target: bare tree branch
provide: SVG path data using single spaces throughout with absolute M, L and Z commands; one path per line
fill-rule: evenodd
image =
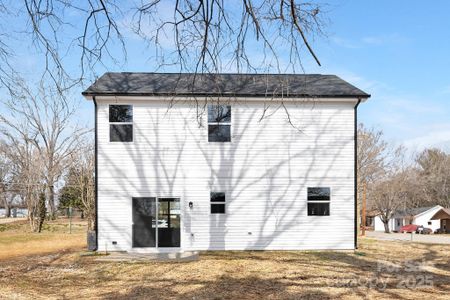
M 76 150 L 81 137 L 91 130 L 78 127 L 73 121 L 73 115 L 76 108 L 66 105 L 66 101 L 60 100 L 60 93 L 52 93 L 50 89 L 43 85 L 40 86 L 37 94 L 33 94 L 26 85 L 22 85 L 23 95 L 21 98 L 13 98 L 6 104 L 10 115 L 0 114 L 0 119 L 2 122 L 1 134 L 11 141 L 17 140 L 17 137 L 31 144 L 35 150 L 39 155 L 44 167 L 44 178 L 47 190 L 47 200 L 51 216 L 56 213 L 55 196 L 55 185 L 70 162 L 69 158 Z

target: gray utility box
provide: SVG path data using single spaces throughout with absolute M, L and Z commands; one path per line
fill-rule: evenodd
M 97 250 L 96 232 L 94 231 L 88 231 L 87 234 L 87 246 L 89 251 L 93 251 Z

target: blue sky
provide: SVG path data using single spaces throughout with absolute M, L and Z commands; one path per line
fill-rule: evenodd
M 387 140 L 397 144 L 403 143 L 411 150 L 420 150 L 426 147 L 437 146 L 450 152 L 450 77 L 447 72 L 450 68 L 450 19 L 448 15 L 450 8 L 450 1 L 443 0 L 425 4 L 421 1 L 391 0 L 366 1 L 346 0 L 329 0 L 326 8 L 328 20 L 325 37 L 316 37 L 312 44 L 322 64 L 320 68 L 305 54 L 304 64 L 306 73 L 336 74 L 372 95 L 368 102 L 361 105 L 359 111 L 359 120 L 367 126 L 382 130 Z M 151 72 L 155 70 L 154 62 L 150 59 L 152 50 L 145 47 L 130 33 L 124 32 L 128 49 L 128 61 L 121 66 L 113 65 L 107 67 L 111 71 L 146 71 Z M 14 47 L 19 67 L 32 78 L 41 65 L 42 57 L 30 51 L 31 47 L 24 47 L 19 39 Z M 82 123 L 93 124 L 93 105 L 80 96 L 81 89 L 74 92 L 73 101 L 80 101 L 79 118 Z M 73 59 L 73 68 L 77 64 L 79 57 Z M 102 73 L 103 69 L 99 68 L 98 73 Z M 77 19 L 77 15 L 69 17 Z M 123 16 L 126 23 L 127 16 Z
M 323 67 L 310 67 L 307 72 L 330 73 L 339 75 L 372 95 L 368 102 L 360 106 L 359 119 L 368 126 L 382 129 L 387 139 L 396 143 L 402 143 L 412 150 L 420 150 L 424 147 L 437 146 L 450 151 L 450 19 L 448 15 L 450 8 L 450 1 L 434 1 L 426 5 L 420 1 L 404 1 L 332 1 L 329 14 L 330 19 L 328 39 L 319 39 L 314 46 L 323 63 Z

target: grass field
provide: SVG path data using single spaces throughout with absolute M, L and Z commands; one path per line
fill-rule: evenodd
M 185 262 L 117 263 L 95 261 L 96 257 L 82 255 L 85 244 L 84 228 L 80 222 L 74 226 L 74 233 L 69 235 L 67 224 L 60 221 L 48 224 L 43 234 L 32 234 L 27 232 L 26 224 L 21 223 L 3 224 L 0 228 L 0 298 L 13 299 L 225 299 L 329 299 L 344 298 L 447 299 L 450 292 L 450 247 L 443 245 L 436 245 L 377 241 L 363 238 L 359 251 L 354 252 L 310 251 L 294 251 L 284 252 L 262 251 L 209 252 L 201 253 L 199 261 Z
M 12 223 L 0 224 L 0 264 L 3 260 L 18 257 L 58 252 L 62 250 L 82 250 L 86 243 L 85 224 L 81 222 L 73 222 L 72 227 L 72 233 L 69 235 L 69 225 L 67 221 L 54 221 L 44 224 L 43 232 L 39 233 L 33 233 L 29 232 L 29 227 L 26 219 Z

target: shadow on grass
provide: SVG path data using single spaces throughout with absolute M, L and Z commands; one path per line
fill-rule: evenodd
M 353 253 L 321 251 L 301 252 L 283 252 L 281 256 L 275 252 L 243 251 L 232 252 L 206 252 L 201 256 L 203 261 L 212 262 L 219 260 L 234 262 L 246 261 L 250 264 L 258 264 L 268 260 L 274 263 L 290 265 L 292 271 L 298 268 L 298 272 L 277 273 L 275 269 L 270 273 L 240 277 L 239 269 L 231 274 L 224 274 L 206 279 L 201 279 L 194 277 L 177 280 L 154 276 L 146 281 L 136 281 L 128 282 L 125 286 L 129 287 L 124 293 L 112 292 L 103 293 L 101 297 L 108 299 L 135 299 L 139 298 L 188 299 L 259 299 L 263 298 L 276 299 L 333 299 L 346 296 L 366 298 L 370 288 L 372 293 L 377 293 L 381 296 L 396 299 L 409 299 L 417 289 L 430 295 L 441 296 L 448 293 L 449 276 L 424 270 L 412 271 L 401 273 L 384 272 L 379 270 L 378 260 L 370 261 Z M 402 287 L 401 282 L 407 278 L 419 278 L 427 275 L 432 276 L 433 288 L 427 291 L 427 287 L 408 286 Z M 430 250 L 424 255 L 424 259 L 433 260 L 442 259 L 435 250 Z M 304 266 L 316 264 L 318 272 L 301 273 Z M 440 264 L 434 267 L 450 271 L 448 265 Z M 368 286 L 374 277 L 380 285 Z M 331 275 L 323 270 L 333 270 L 339 273 Z M 177 267 L 175 263 L 170 269 L 175 270 Z
M 92 297 L 106 299 L 325 299 L 378 297 L 396 299 L 410 299 L 415 298 L 434 299 L 443 298 L 450 293 L 450 268 L 448 250 L 441 246 L 416 246 L 386 243 L 377 244 L 367 243 L 357 252 L 309 251 L 222 251 L 201 253 L 199 262 L 99 263 L 94 261 L 95 257 L 81 257 L 73 253 L 56 257 L 49 256 L 36 268 L 26 264 L 22 264 L 16 273 L 17 278 L 10 277 L 7 282 L 14 285 L 16 281 L 39 295 L 61 296 L 70 298 L 76 295 L 88 295 Z M 410 278 L 419 278 L 431 275 L 433 286 L 429 288 L 401 285 L 401 281 Z M 424 262 L 430 262 L 431 269 L 404 270 L 406 261 L 418 265 Z M 401 271 L 379 270 L 379 262 L 387 262 L 401 266 Z M 368 287 L 367 285 L 373 277 L 386 285 Z
M 143 298 L 150 299 L 264 299 L 268 298 L 285 299 L 333 299 L 333 297 L 327 293 L 319 290 L 312 289 L 299 292 L 287 291 L 293 285 L 277 279 L 263 279 L 254 276 L 246 277 L 245 279 L 232 277 L 227 275 L 223 275 L 213 282 L 209 281 L 195 280 L 191 280 L 187 283 L 170 280 L 155 281 L 154 284 L 158 284 L 158 287 L 145 285 L 141 286 L 135 286 L 125 293 L 119 294 L 111 291 L 100 296 L 106 299 L 139 299 Z M 186 291 L 180 291 L 182 288 L 177 291 L 173 287 L 181 285 L 188 285 L 196 287 Z

